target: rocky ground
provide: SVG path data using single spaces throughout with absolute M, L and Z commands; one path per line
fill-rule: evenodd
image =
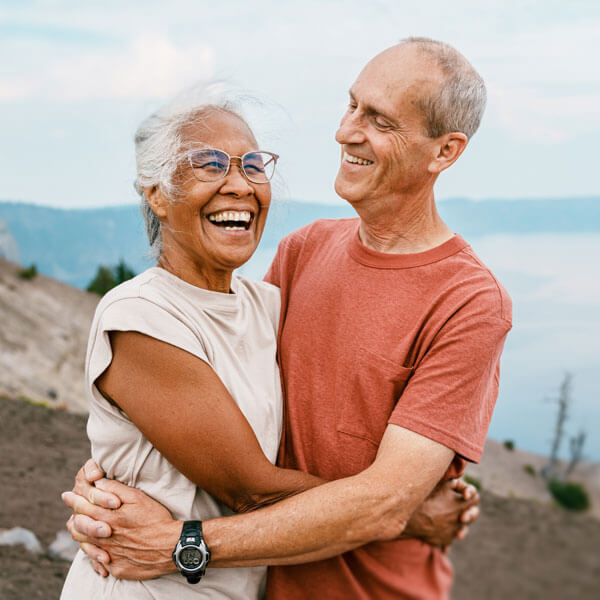
M 75 288 L 43 275 L 38 275 L 30 280 L 19 277 L 22 267 L 0 257 L 0 353 L 1 357 L 0 380 L 0 393 L 15 398 L 22 396 L 38 402 L 45 402 L 52 406 L 65 408 L 72 411 L 85 412 L 87 408 L 83 385 L 83 375 L 85 352 L 90 325 L 99 296 Z
M 465 542 L 455 544 L 450 554 L 456 570 L 455 600 L 538 599 L 543 600 L 596 599 L 600 583 L 600 521 L 585 515 L 573 515 L 540 500 L 525 500 L 497 495 L 483 488 L 483 515 Z M 34 531 L 46 549 L 69 516 L 59 497 L 60 492 L 70 487 L 75 471 L 90 453 L 85 431 L 85 417 L 0 397 L 0 528 L 24 527 Z M 48 553 L 33 555 L 21 547 L 0 546 L 0 596 L 3 600 L 58 599 L 68 563 L 52 558 Z M 501 451 L 521 470 L 520 457 L 492 443 L 490 454 Z M 479 473 L 483 482 L 488 475 Z M 488 465 L 487 472 L 494 470 Z
M 479 464 L 469 464 L 466 473 L 480 481 L 484 489 L 491 490 L 497 495 L 507 498 L 516 498 L 533 501 L 540 504 L 551 505 L 553 502 L 545 481 L 539 474 L 548 461 L 546 457 L 518 449 L 508 450 L 503 443 L 488 438 L 482 459 Z M 577 465 L 569 477 L 569 481 L 581 482 L 589 493 L 591 505 L 588 514 L 600 520 L 600 463 L 583 462 Z M 559 471 L 564 470 L 566 465 L 560 460 L 558 467 Z
M 46 549 L 63 527 L 69 513 L 60 500 L 60 493 L 72 486 L 73 475 L 89 454 L 89 444 L 85 432 L 86 417 L 33 405 L 27 402 L 0 398 L 0 527 L 6 529 L 19 526 L 32 530 Z M 69 563 L 54 559 L 47 553 L 39 555 L 31 554 L 21 546 L 0 546 L 0 597 L 4 600 L 22 600 L 40 598 L 49 600 L 58 598 Z

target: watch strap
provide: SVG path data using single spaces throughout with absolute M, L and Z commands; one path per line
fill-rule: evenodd
M 187 579 L 188 583 L 193 584 L 198 583 L 205 574 L 207 565 L 210 560 L 210 552 L 204 541 L 202 533 L 202 521 L 190 520 L 183 523 L 181 535 L 177 545 L 173 553 L 173 559 L 176 565 L 180 570 L 181 574 Z M 205 553 L 207 559 L 203 568 L 194 572 L 187 572 L 176 560 L 177 553 L 180 548 L 190 545 L 201 547 Z
M 181 544 L 192 543 L 199 545 L 203 541 L 202 532 L 202 521 L 189 520 L 191 521 L 185 521 L 182 528 L 182 532 L 180 538 Z M 187 539 L 189 538 L 195 538 L 193 539 Z

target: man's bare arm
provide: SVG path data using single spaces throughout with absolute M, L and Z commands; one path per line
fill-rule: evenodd
M 475 488 L 460 479 L 442 481 L 412 515 L 401 538 L 417 538 L 431 545 L 444 547 L 450 545 L 456 539 L 463 540 L 468 534 L 469 527 L 479 516 L 479 496 Z M 103 479 L 103 474 L 91 458 L 78 473 L 73 491 L 92 503 L 105 508 L 116 508 L 121 505 L 121 498 L 125 498 L 127 502 L 142 505 L 148 504 L 147 514 L 151 514 L 156 507 L 156 502 L 138 490 L 133 489 L 118 482 Z M 96 521 L 82 514 L 76 514 L 69 519 L 68 526 L 74 538 L 84 540 L 90 537 L 109 537 L 113 534 L 110 525 L 101 521 Z M 128 539 L 120 538 L 119 547 L 110 549 L 122 560 L 127 561 L 130 548 L 139 548 L 141 544 L 147 543 L 151 549 L 155 537 L 160 537 L 160 532 L 155 530 L 150 540 L 136 538 L 137 532 L 128 532 Z M 110 557 L 105 551 L 90 543 L 83 542 L 81 546 L 91 559 L 95 569 L 100 574 L 106 576 L 108 572 L 102 563 L 110 563 Z M 72 506 L 75 499 L 73 494 L 67 493 L 67 504 Z M 125 529 L 135 525 L 124 520 L 123 525 Z M 115 543 L 116 536 L 109 541 Z M 92 484 L 99 481 L 97 488 Z
M 372 466 L 358 475 L 325 484 L 252 513 L 206 521 L 204 525 L 205 539 L 212 552 L 212 566 L 217 567 L 287 564 L 295 564 L 334 556 L 372 541 L 396 539 L 403 531 L 414 509 L 422 503 L 444 474 L 453 457 L 453 451 L 431 440 L 403 428 L 389 425 L 385 433 L 377 457 Z M 111 555 L 110 571 L 117 577 L 136 579 L 154 577 L 174 570 L 170 555 L 181 531 L 181 522 L 172 521 L 164 508 L 157 504 L 137 503 L 139 491 L 129 490 L 120 510 L 112 511 L 91 505 L 79 496 L 69 495 L 66 500 L 78 513 L 109 523 L 114 536 L 106 539 L 75 534 L 76 539 L 104 548 Z M 99 486 L 111 490 L 111 483 L 104 480 Z M 107 554 L 100 557 L 108 561 Z M 141 543 L 140 539 L 152 541 Z

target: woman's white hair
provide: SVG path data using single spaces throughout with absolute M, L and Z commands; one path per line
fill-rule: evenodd
M 184 127 L 203 121 L 213 110 L 226 111 L 247 122 L 241 113 L 240 105 L 242 98 L 227 91 L 222 83 L 199 84 L 183 92 L 153 113 L 140 124 L 134 136 L 136 157 L 137 175 L 134 186 L 141 199 L 141 209 L 150 246 L 150 252 L 153 258 L 158 259 L 162 251 L 161 224 L 148 202 L 143 189 L 158 186 L 165 197 L 172 200 L 177 199 L 179 191 L 174 176 L 185 149 L 182 134 Z

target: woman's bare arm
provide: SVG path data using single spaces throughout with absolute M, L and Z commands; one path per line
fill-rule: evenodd
M 186 477 L 237 512 L 241 512 L 269 504 L 320 484 L 323 480 L 300 471 L 277 468 L 266 458 L 250 425 L 216 373 L 206 362 L 181 349 L 138 332 L 113 332 L 109 333 L 113 352 L 113 359 L 109 367 L 95 382 L 102 394 L 121 409 L 157 449 Z

